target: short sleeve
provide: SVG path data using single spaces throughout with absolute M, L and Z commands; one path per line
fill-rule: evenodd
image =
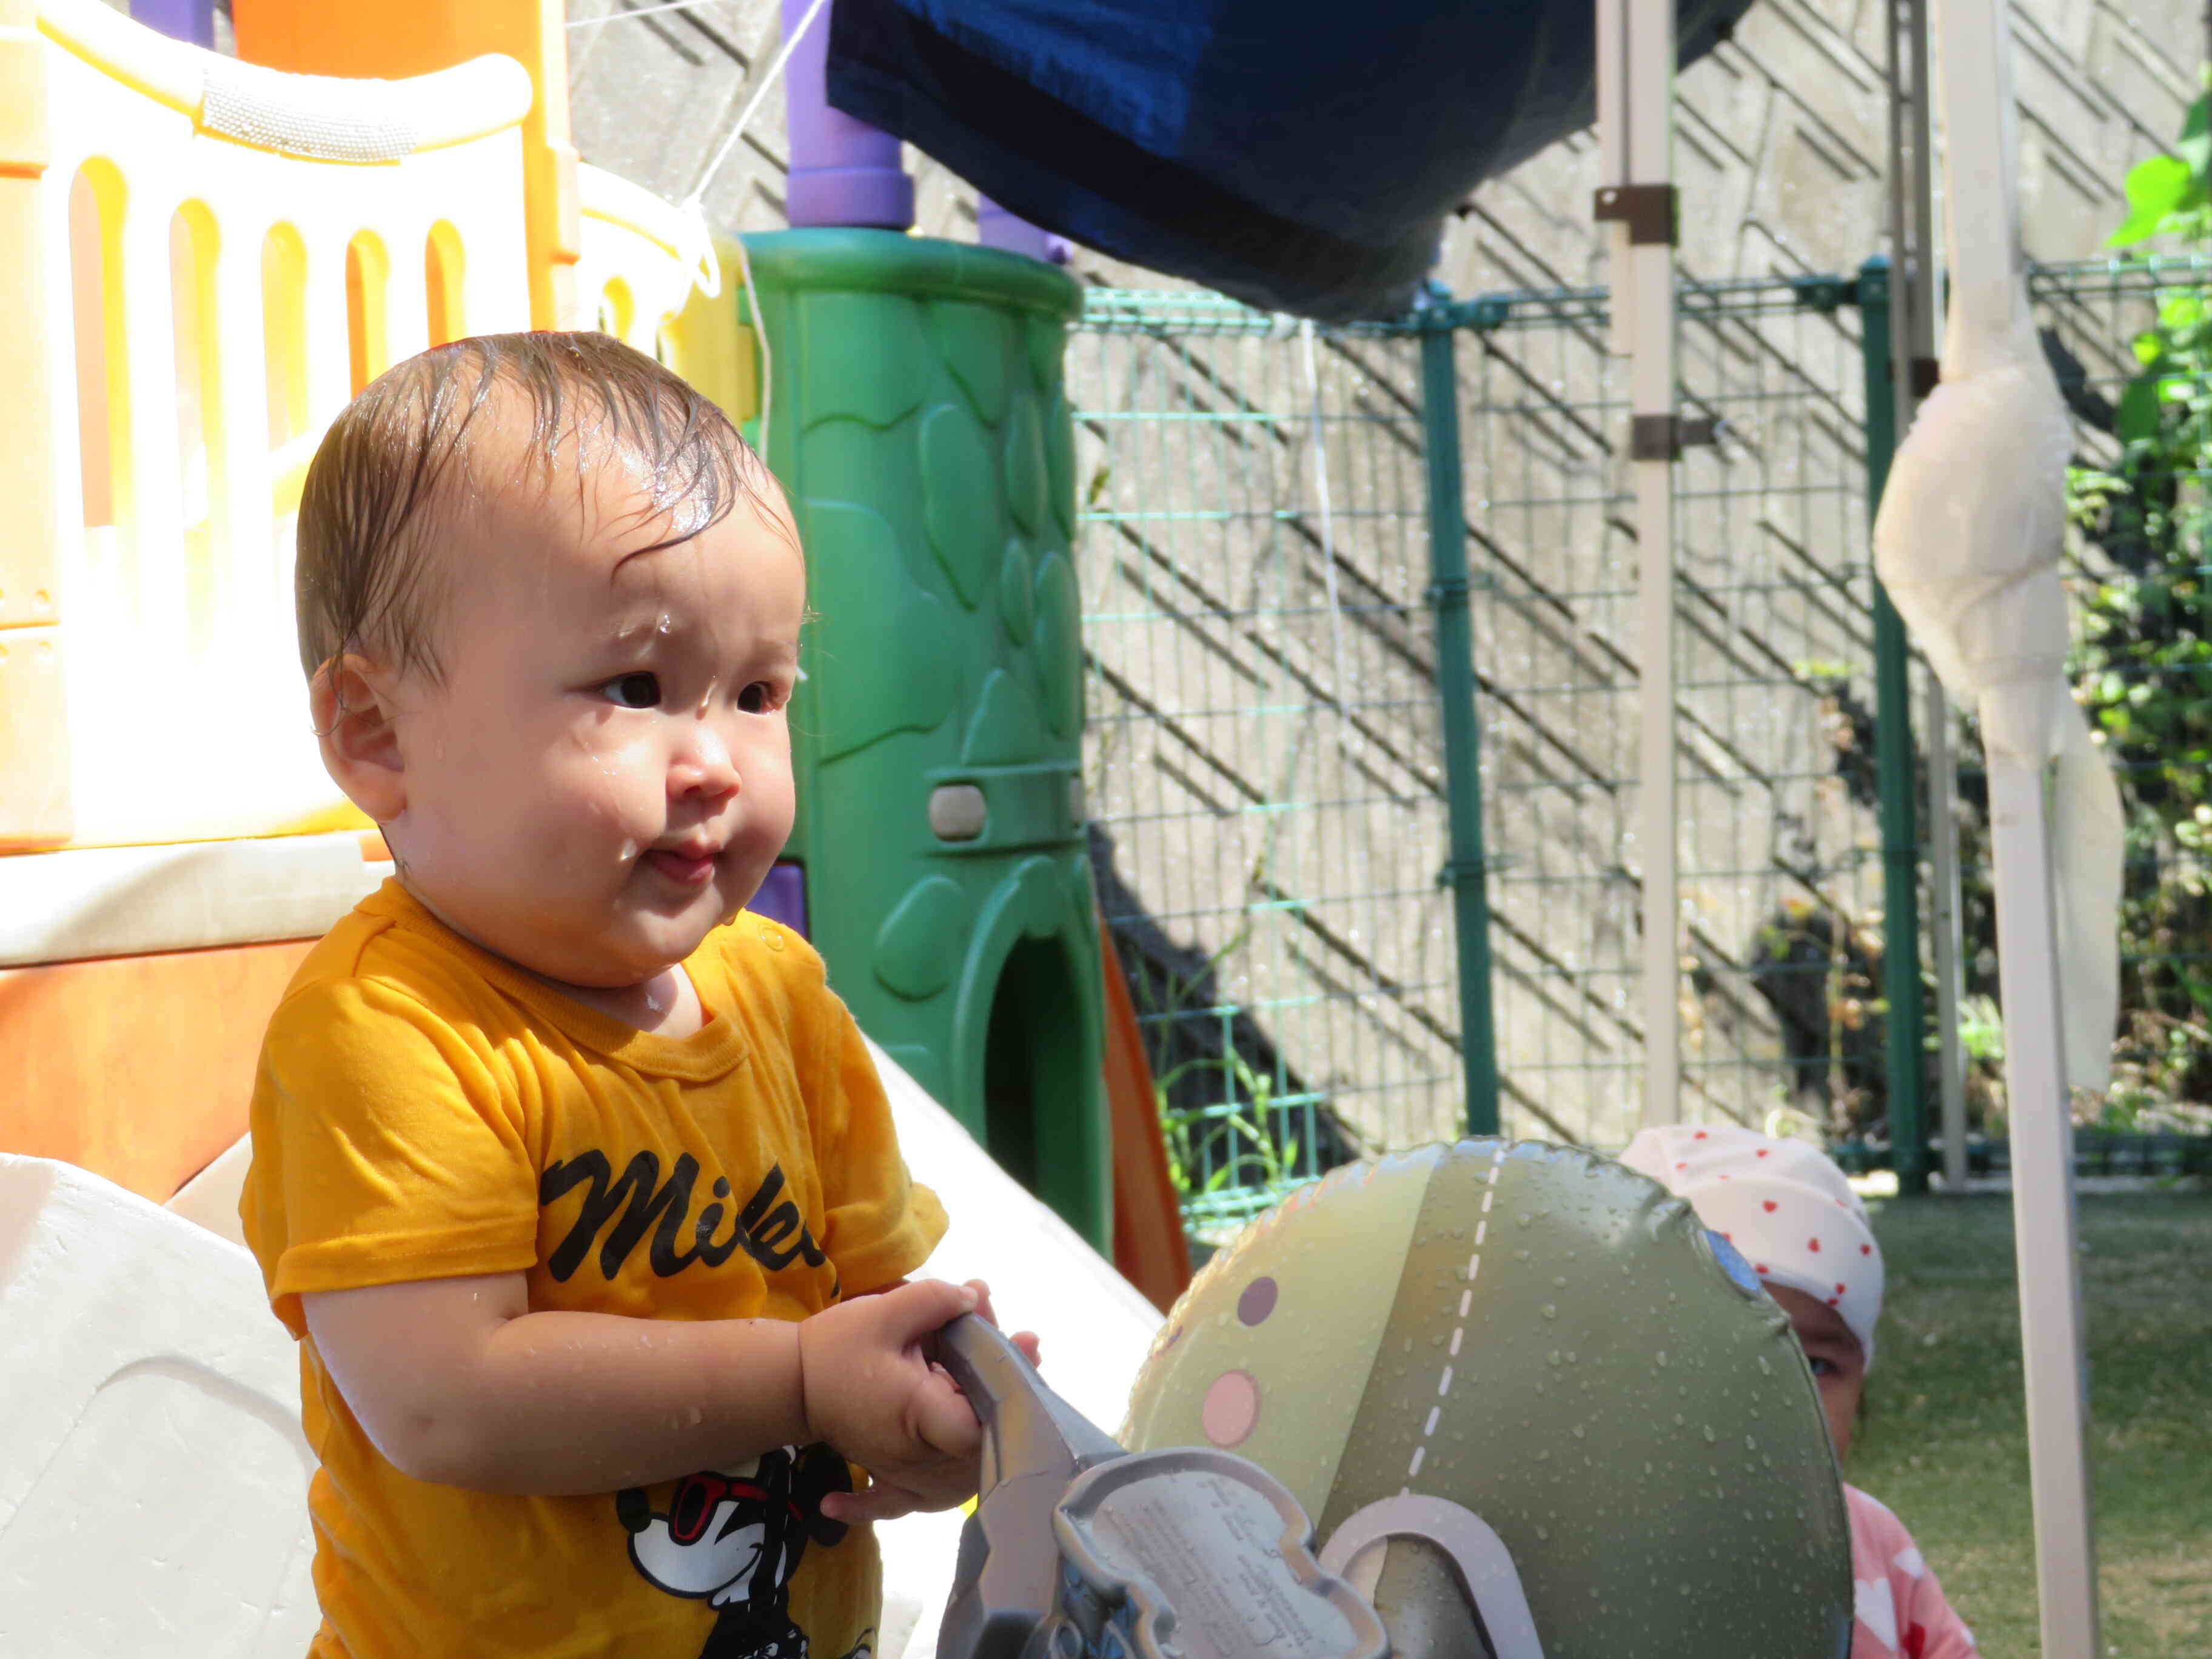
M 346 978 L 303 986 L 279 1010 L 264 1039 L 252 1107 L 252 1162 L 240 1207 L 247 1242 L 260 1262 L 274 1310 L 296 1337 L 305 1331 L 301 1295 L 417 1279 L 526 1270 L 536 1261 L 537 1180 L 517 1109 L 484 1058 L 448 1024 L 412 996 L 373 980 Z
M 1905 1651 L 1916 1656 L 1916 1659 L 1976 1659 L 1979 1652 L 1971 1631 L 1948 1603 L 1936 1575 L 1913 1549 L 1910 1563 L 1904 1563 L 1910 1582 L 1905 1612 L 1899 1621 Z
M 826 1212 L 823 1247 L 836 1267 L 842 1288 L 848 1296 L 892 1285 L 922 1265 L 946 1230 L 946 1217 L 934 1193 L 910 1180 L 897 1145 L 890 1108 L 868 1048 L 848 1010 L 825 988 L 821 994 L 829 1006 L 822 1050 L 811 1075 L 803 1078 Z

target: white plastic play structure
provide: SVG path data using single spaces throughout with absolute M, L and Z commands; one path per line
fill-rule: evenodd
M 0 1394 L 0 1653 L 50 1659 L 297 1659 L 320 1622 L 308 1571 L 313 1551 L 305 1500 L 312 1459 L 299 1431 L 298 1349 L 269 1313 L 258 1268 L 237 1237 L 236 1200 L 248 1150 L 243 1142 L 163 1208 L 68 1164 L 0 1154 L 0 1329 L 10 1333 Z M 878 1051 L 908 1167 L 942 1196 L 954 1223 L 923 1273 L 955 1280 L 986 1277 L 1008 1321 L 1038 1330 L 1054 1387 L 1097 1422 L 1115 1424 L 1161 1316 L 1063 1222 L 1000 1170 L 961 1126 Z M 915 1516 L 881 1528 L 885 1594 L 878 1659 L 933 1654 L 962 1515 Z

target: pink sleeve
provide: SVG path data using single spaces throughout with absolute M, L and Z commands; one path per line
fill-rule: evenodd
M 1856 1617 L 1850 1659 L 1977 1659 L 1978 1651 L 1971 1632 L 1948 1603 L 1938 1582 L 1901 1522 L 1886 1506 L 1847 1484 L 1844 1489 L 1852 1528 L 1854 1591 Z
M 1978 1652 L 1972 1632 L 1948 1603 L 1934 1571 L 1921 1562 L 1917 1577 L 1910 1578 L 1910 1589 L 1900 1597 L 1904 1606 L 1901 1653 L 1908 1659 L 1976 1659 Z

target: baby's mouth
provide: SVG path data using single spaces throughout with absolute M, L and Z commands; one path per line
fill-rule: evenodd
M 694 853 L 676 849 L 652 849 L 644 854 L 643 861 L 672 882 L 682 887 L 696 888 L 704 886 L 712 879 L 716 866 L 716 856 L 714 851 Z

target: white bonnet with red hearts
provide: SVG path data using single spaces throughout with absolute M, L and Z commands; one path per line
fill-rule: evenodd
M 1803 1141 L 1778 1139 L 1735 1126 L 1668 1126 L 1640 1131 L 1619 1159 L 1687 1201 L 1707 1228 L 1729 1241 L 1760 1279 L 1797 1289 L 1835 1308 L 1858 1342 L 1870 1368 L 1884 1286 L 1883 1262 L 1862 1202 L 1840 1169 L 1817 1147 Z

